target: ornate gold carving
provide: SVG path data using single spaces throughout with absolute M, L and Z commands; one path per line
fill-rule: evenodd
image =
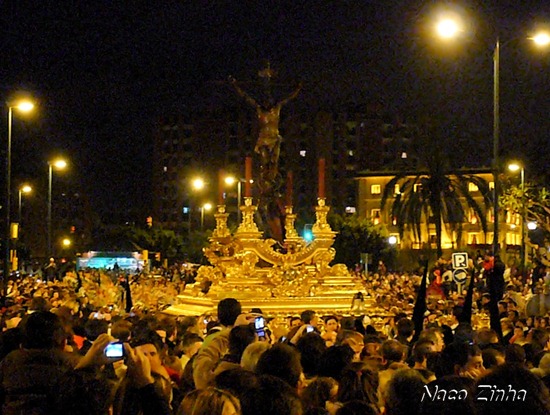
M 258 228 L 254 220 L 254 215 L 257 210 L 257 206 L 252 205 L 252 197 L 245 197 L 244 199 L 245 205 L 239 207 L 242 213 L 242 221 L 236 233 L 236 236 L 258 238 L 262 235 Z
M 363 289 L 362 282 L 354 280 L 344 264 L 330 265 L 336 253 L 332 246 L 335 235 L 327 221 L 329 207 L 325 206 L 325 198 L 320 198 L 316 207 L 316 222 L 313 227 L 314 240 L 308 243 L 299 236 L 294 227 L 296 216 L 289 205 L 286 209 L 285 231 L 287 235 L 284 248 L 272 239 L 261 239 L 262 234 L 254 222 L 254 214 L 258 207 L 252 205 L 252 197 L 246 197 L 244 206 L 240 207 L 243 219 L 236 233 L 232 236 L 227 228 L 227 216 L 224 205 L 219 205 L 216 217 L 216 227 L 204 254 L 212 266 L 200 266 L 192 292 L 195 298 L 209 299 L 214 302 L 229 296 L 237 298 L 245 305 L 254 305 L 271 314 L 281 313 L 286 314 L 293 313 L 305 307 L 312 308 L 322 312 L 349 311 L 353 296 Z M 184 303 L 191 301 L 189 296 L 180 297 Z M 173 312 L 180 312 L 183 306 L 176 306 Z
M 227 222 L 229 214 L 226 211 L 226 205 L 217 205 L 217 212 L 214 216 L 216 221 L 216 227 L 212 234 L 212 238 L 225 238 L 231 236 L 231 234 L 227 226 Z

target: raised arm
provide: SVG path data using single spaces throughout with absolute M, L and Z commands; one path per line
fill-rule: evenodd
M 291 100 L 295 98 L 299 93 L 302 88 L 303 85 L 302 82 L 300 82 L 297 88 L 287 97 L 280 101 L 279 101 L 277 105 L 283 106 L 284 105 Z
M 255 100 L 247 93 L 239 87 L 237 81 L 233 76 L 229 76 L 228 79 L 230 83 L 236 91 L 237 92 L 239 96 L 243 97 L 247 103 L 256 108 L 259 106 Z

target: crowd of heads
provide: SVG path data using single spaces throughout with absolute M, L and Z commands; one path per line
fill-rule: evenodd
M 466 293 L 450 290 L 448 297 L 429 297 L 422 330 L 417 332 L 411 316 L 421 277 L 414 274 L 375 274 L 365 277 L 366 294 L 375 302 L 371 312 L 358 316 L 326 314 L 310 309 L 293 316 L 270 316 L 259 309 L 245 310 L 235 298 L 220 300 L 216 311 L 198 316 L 170 316 L 163 311 L 185 287 L 185 280 L 148 275 L 123 276 L 92 271 L 68 274 L 63 280 L 43 281 L 31 276 L 9 282 L 7 306 L 1 311 L 3 332 L 0 341 L 0 382 L 3 413 L 166 414 L 340 414 L 482 414 L 531 412 L 535 414 L 550 414 L 550 329 L 547 316 L 527 316 L 525 304 L 532 295 L 528 280 L 512 277 L 499 305 L 502 333 L 490 329 L 485 318 L 472 319 L 473 324 L 459 323 Z M 485 314 L 489 300 L 482 278 L 475 278 L 474 316 Z M 123 348 L 122 357 L 105 354 L 109 345 Z M 125 311 L 129 293 L 135 306 Z M 450 394 L 459 391 L 458 399 Z

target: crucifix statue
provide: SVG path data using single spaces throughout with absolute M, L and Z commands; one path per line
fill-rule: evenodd
M 266 84 L 266 96 L 262 100 L 254 98 L 240 87 L 236 79 L 230 76 L 229 81 L 238 94 L 250 105 L 256 110 L 259 129 L 259 135 L 254 150 L 260 157 L 260 166 L 261 172 L 258 187 L 260 191 L 260 204 L 266 206 L 268 211 L 268 223 L 273 217 L 274 210 L 273 205 L 277 198 L 276 191 L 279 186 L 277 182 L 280 178 L 278 170 L 278 164 L 282 139 L 279 130 L 280 112 L 282 107 L 291 100 L 296 97 L 302 88 L 302 84 L 299 84 L 293 92 L 284 98 L 277 101 L 274 99 L 271 90 L 271 82 L 274 75 L 274 71 L 270 67 L 268 62 L 267 67 L 259 72 L 259 76 L 265 80 Z M 280 212 L 277 216 L 284 216 L 284 212 Z M 278 233 L 282 234 L 282 225 L 281 225 Z M 277 235 L 272 235 L 278 240 Z

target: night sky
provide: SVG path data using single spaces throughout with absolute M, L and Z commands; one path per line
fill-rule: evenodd
M 501 54 L 501 130 L 503 154 L 514 154 L 527 160 L 527 177 L 548 170 L 550 149 L 550 52 L 536 52 L 520 34 L 529 35 L 535 24 L 550 22 L 550 1 L 461 1 L 455 10 L 468 14 L 471 24 L 467 36 L 453 46 L 439 46 L 426 29 L 436 2 L 402 1 L 243 1 L 36 1 L 6 1 L 0 3 L 0 98 L 5 102 L 13 91 L 26 90 L 39 99 L 38 113 L 29 121 L 14 120 L 14 178 L 31 176 L 45 170 L 45 160 L 60 151 L 72 160 L 71 178 L 89 195 L 92 205 L 105 221 L 137 214 L 144 218 L 151 203 L 151 157 L 154 126 L 161 115 L 180 113 L 237 99 L 223 81 L 231 74 L 244 83 L 257 80 L 257 71 L 269 60 L 278 73 L 278 83 L 291 86 L 301 80 L 305 85 L 295 105 L 305 108 L 332 108 L 376 103 L 403 120 L 429 116 L 440 121 L 442 131 L 453 138 L 453 148 L 464 163 L 489 163 L 491 155 L 492 113 L 492 50 L 498 35 L 504 43 Z

